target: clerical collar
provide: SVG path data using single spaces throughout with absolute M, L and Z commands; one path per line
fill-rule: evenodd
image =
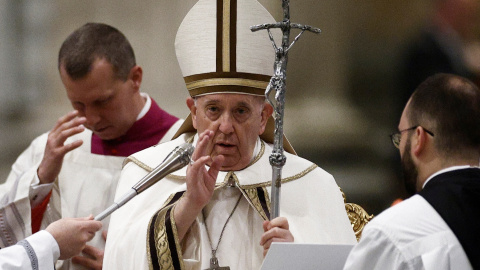
M 140 112 L 136 119 L 137 121 L 145 116 L 149 110 L 151 106 L 151 99 L 147 93 L 140 93 L 141 96 L 146 99 L 145 105 L 144 106 Z
M 451 171 L 457 170 L 464 169 L 472 167 L 473 166 L 467 165 L 461 165 L 459 166 L 454 166 L 443 169 L 433 174 L 429 177 L 427 179 L 423 185 L 422 189 L 423 188 L 424 188 L 427 183 L 433 178 L 438 175 Z
M 150 107 L 146 105 L 143 107 L 148 109 L 147 113 L 133 124 L 124 136 L 111 140 L 103 140 L 95 134 L 92 134 L 91 145 L 91 153 L 110 156 L 128 156 L 134 153 L 159 143 L 164 136 L 168 131 L 178 120 L 178 118 L 166 112 L 159 107 L 154 100 L 148 97 Z

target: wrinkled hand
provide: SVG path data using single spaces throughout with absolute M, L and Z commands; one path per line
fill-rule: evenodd
M 213 194 L 217 177 L 222 164 L 224 160 L 223 156 L 217 156 L 213 161 L 209 154 L 211 153 L 206 153 L 207 147 L 209 143 L 213 138 L 214 132 L 208 130 L 199 135 L 199 139 L 192 157 L 193 163 L 187 168 L 186 181 L 187 188 L 185 196 L 190 202 L 202 209 L 210 200 Z M 208 172 L 205 166 L 209 162 L 212 162 Z
M 60 259 L 63 260 L 67 259 L 80 253 L 86 245 L 86 242 L 90 241 L 94 236 L 96 231 L 100 230 L 102 226 L 102 222 L 93 220 L 93 215 L 88 217 L 80 218 L 67 218 L 61 219 L 50 224 L 46 229 L 55 239 L 57 241 L 60 251 Z
M 83 125 L 86 121 L 86 117 L 77 117 L 79 112 L 75 110 L 59 118 L 56 124 L 50 132 L 49 132 L 43 158 L 37 171 L 38 176 L 41 184 L 50 183 L 54 182 L 60 171 L 65 154 L 77 148 L 82 145 L 83 141 L 79 140 L 73 142 L 69 144 L 64 145 L 65 141 L 70 137 L 81 132 L 85 129 Z
M 86 245 L 82 252 L 85 256 L 77 256 L 72 258 L 72 261 L 74 264 L 78 264 L 86 267 L 90 269 L 100 270 L 102 269 L 104 254 L 104 250 L 99 249 L 89 245 Z M 103 231 L 102 234 L 103 239 L 106 241 L 107 233 L 107 231 Z
M 260 243 L 263 247 L 263 256 L 265 257 L 273 241 L 274 242 L 293 242 L 294 238 L 289 230 L 289 226 L 287 218 L 282 217 L 278 217 L 270 221 L 264 221 L 263 224 L 264 234 L 262 235 Z
M 213 194 L 217 177 L 220 169 L 224 161 L 224 156 L 220 155 L 212 159 L 207 151 L 207 147 L 213 138 L 214 132 L 208 130 L 200 134 L 194 153 L 192 154 L 193 164 L 190 164 L 187 169 L 186 180 L 187 189 L 184 195 L 179 201 L 175 207 L 174 213 L 174 217 L 177 227 L 177 232 L 180 240 L 182 240 L 191 225 L 204 206 L 208 204 Z M 211 161 L 210 167 L 207 171 L 205 165 Z

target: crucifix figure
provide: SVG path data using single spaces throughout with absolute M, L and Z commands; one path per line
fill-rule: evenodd
M 253 26 L 249 29 L 253 32 L 260 30 L 267 30 L 275 51 L 274 73 L 266 90 L 265 95 L 268 101 L 274 107 L 275 115 L 274 148 L 270 157 L 270 163 L 272 167 L 272 176 L 271 207 L 270 220 L 279 216 L 279 208 L 281 181 L 281 170 L 287 160 L 283 152 L 283 125 L 286 85 L 286 71 L 288 59 L 288 52 L 305 31 L 309 31 L 317 34 L 321 32 L 320 29 L 306 25 L 291 23 L 290 21 L 289 0 L 282 0 L 283 16 L 283 21 L 271 24 L 264 24 Z M 281 46 L 277 46 L 270 29 L 279 28 L 283 34 Z M 290 30 L 293 28 L 302 30 L 290 44 Z M 270 94 L 273 89 L 275 92 L 275 101 L 272 101 Z
M 230 267 L 226 266 L 228 267 L 220 267 L 218 261 L 218 260 L 215 256 L 214 254 L 210 260 L 210 268 L 204 270 L 230 270 Z

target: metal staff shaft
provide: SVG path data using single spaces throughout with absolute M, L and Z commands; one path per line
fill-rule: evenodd
M 264 24 L 253 26 L 249 29 L 254 32 L 260 30 L 267 30 L 275 52 L 274 74 L 271 79 L 265 93 L 267 100 L 273 107 L 275 112 L 274 148 L 269 158 L 272 169 L 271 207 L 270 220 L 279 216 L 280 208 L 280 197 L 281 189 L 282 169 L 286 162 L 286 158 L 283 152 L 283 132 L 286 85 L 286 74 L 288 58 L 288 52 L 295 43 L 305 31 L 316 33 L 321 33 L 320 29 L 306 25 L 296 24 L 290 23 L 290 17 L 289 0 L 282 0 L 283 16 L 283 21 L 272 24 Z M 283 33 L 281 46 L 277 46 L 270 29 L 279 28 Z M 291 28 L 300 29 L 301 31 L 290 44 L 290 32 Z M 272 90 L 275 90 L 275 101 L 272 101 L 270 94 Z

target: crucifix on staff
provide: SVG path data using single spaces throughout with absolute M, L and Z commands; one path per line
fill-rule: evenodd
M 282 0 L 283 16 L 283 21 L 271 24 L 263 24 L 250 27 L 253 32 L 261 30 L 267 30 L 275 51 L 274 74 L 271 79 L 269 84 L 266 89 L 265 94 L 268 101 L 273 107 L 275 112 L 274 149 L 270 156 L 270 163 L 272 167 L 272 194 L 271 203 L 272 207 L 271 214 L 271 218 L 279 217 L 280 205 L 279 206 L 280 196 L 282 173 L 282 169 L 286 162 L 286 158 L 283 152 L 283 124 L 285 103 L 286 85 L 286 74 L 289 51 L 295 43 L 306 30 L 317 34 L 322 32 L 319 28 L 309 26 L 290 22 L 290 13 L 289 0 Z M 283 33 L 281 45 L 278 47 L 270 30 L 275 28 L 280 29 Z M 290 44 L 290 31 L 292 28 L 302 30 Z M 271 98 L 270 94 L 273 89 L 275 92 L 275 103 Z

